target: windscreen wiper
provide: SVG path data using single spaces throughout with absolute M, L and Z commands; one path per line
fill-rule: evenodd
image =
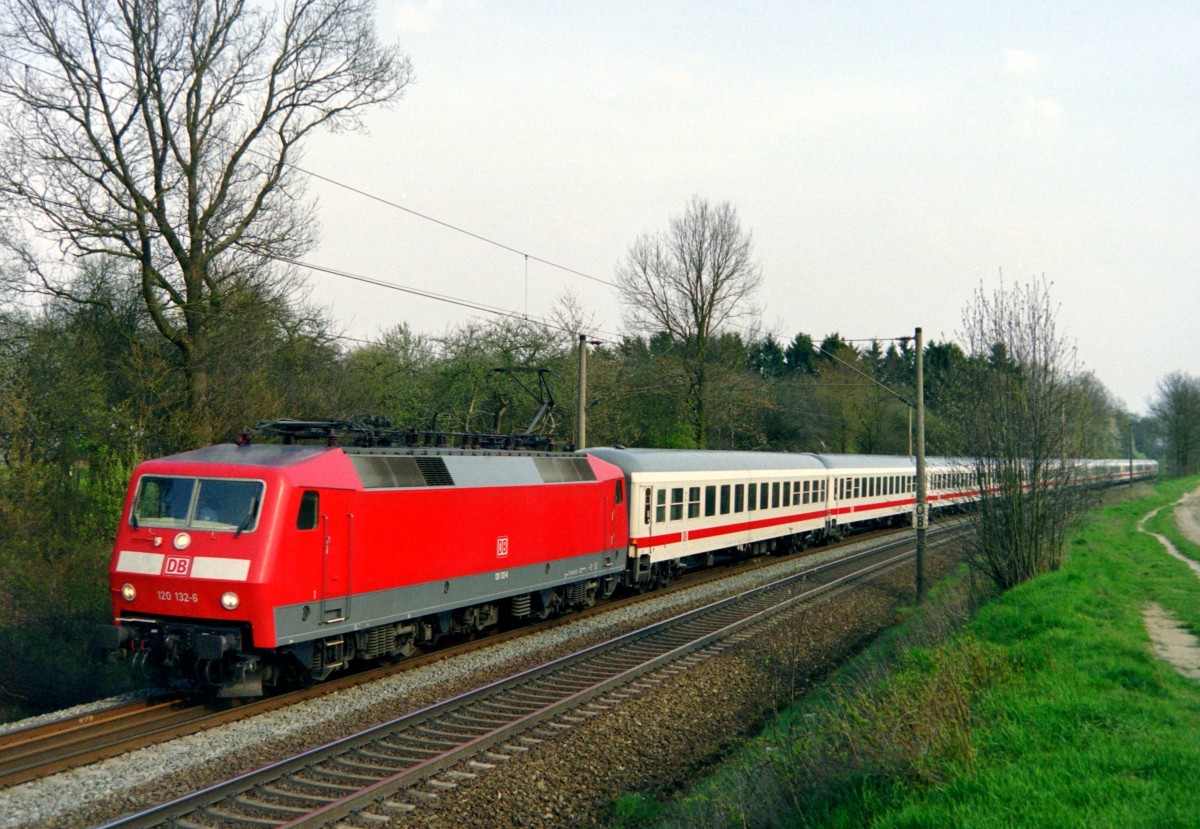
M 255 517 L 258 505 L 258 500 L 256 496 L 251 500 L 248 512 L 237 529 L 234 534 L 235 538 L 239 537 L 249 526 Z

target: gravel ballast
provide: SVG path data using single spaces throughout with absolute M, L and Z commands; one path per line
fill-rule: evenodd
M 396 826 L 559 826 L 596 824 L 612 798 L 631 790 L 667 791 L 681 784 L 696 769 L 720 756 L 797 688 L 825 672 L 893 622 L 897 605 L 911 600 L 911 570 L 904 568 L 872 587 L 853 590 L 792 613 L 768 635 L 706 661 L 617 707 L 456 789 L 410 815 L 397 816 Z M 798 569 L 796 562 L 781 563 L 449 659 L 419 669 L 0 792 L 0 827 L 71 827 L 95 825 L 190 792 L 410 712 L 478 686 Z M 806 558 L 805 566 L 834 554 L 823 553 Z

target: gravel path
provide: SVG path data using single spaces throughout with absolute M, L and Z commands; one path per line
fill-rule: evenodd
M 718 758 L 787 699 L 893 623 L 897 606 L 911 599 L 912 572 L 893 575 L 878 586 L 820 602 L 775 627 L 775 634 L 733 653 L 725 653 L 606 714 L 478 778 L 395 826 L 538 826 L 597 825 L 610 798 L 636 788 L 664 791 L 678 787 L 699 767 Z M 90 826 L 191 791 L 420 708 L 493 680 L 740 590 L 796 568 L 795 563 L 781 563 L 759 570 L 476 652 L 364 686 L 0 792 L 0 829 Z

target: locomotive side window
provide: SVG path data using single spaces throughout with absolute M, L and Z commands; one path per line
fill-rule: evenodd
M 615 501 L 615 505 L 619 505 L 623 503 L 623 495 L 624 493 L 623 480 L 617 480 L 615 483 L 615 491 L 614 495 Z
M 315 491 L 304 491 L 302 495 L 298 513 L 296 526 L 298 530 L 311 530 L 316 528 L 318 524 L 319 504 L 319 493 Z

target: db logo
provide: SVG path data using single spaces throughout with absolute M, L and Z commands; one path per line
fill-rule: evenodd
M 507 557 L 509 550 L 509 541 L 508 537 L 498 537 L 497 539 L 496 554 L 498 558 L 502 558 Z
M 189 576 L 192 559 L 188 557 L 170 556 L 165 559 L 164 574 L 174 576 Z

